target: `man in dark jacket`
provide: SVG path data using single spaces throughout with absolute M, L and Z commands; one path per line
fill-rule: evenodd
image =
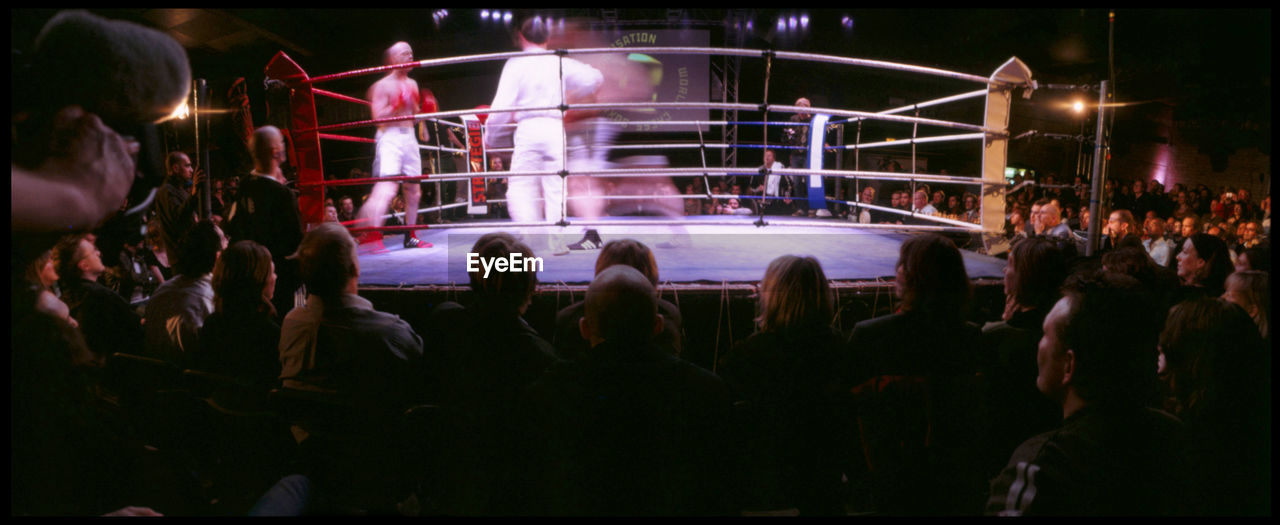
M 88 347 L 98 359 L 103 361 L 113 353 L 118 352 L 138 354 L 142 352 L 143 334 L 141 318 L 118 293 L 96 282 L 105 271 L 100 252 L 85 234 L 66 236 L 54 247 L 54 257 L 62 291 L 62 298 L 69 308 L 71 316 L 78 322 Z
M 286 258 L 297 250 L 303 235 L 303 228 L 296 195 L 280 182 L 283 178 L 279 167 L 286 158 L 282 133 L 273 126 L 264 126 L 255 131 L 252 140 L 252 150 L 255 166 L 254 170 L 244 178 L 235 200 L 227 214 L 227 231 L 230 241 L 251 240 L 263 245 L 270 251 L 277 276 L 277 282 L 273 303 L 279 315 L 284 316 L 293 308 L 295 301 L 294 295 L 301 283 L 295 261 Z
M 725 450 L 727 423 L 731 408 L 729 393 L 721 379 L 660 349 L 651 340 L 661 329 L 654 288 L 644 275 L 628 265 L 613 265 L 596 276 L 588 291 L 581 331 L 592 347 L 584 360 L 558 363 L 527 390 L 525 415 L 530 431 L 525 440 L 532 448 L 529 471 L 546 477 L 533 485 L 540 491 L 528 513 L 559 515 L 711 515 L 735 513 L 726 490 L 729 481 Z
M 161 237 L 167 252 L 173 257 L 179 250 L 179 242 L 196 223 L 199 199 L 193 197 L 197 187 L 195 179 L 204 177 L 203 170 L 197 175 L 188 156 L 184 152 L 170 152 L 166 159 L 167 178 L 156 194 L 155 211 L 161 227 Z
M 1047 315 L 1037 357 L 1038 368 L 1037 389 L 1062 407 L 1064 420 L 1058 429 L 1031 438 L 1017 448 L 1001 474 L 992 483 L 986 510 L 987 515 L 1071 515 L 1075 516 L 1174 515 L 1185 512 L 1186 479 L 1179 467 L 1177 441 L 1181 425 L 1172 415 L 1144 407 L 1144 401 L 1151 398 L 1156 380 L 1156 343 L 1161 324 L 1161 311 L 1133 277 L 1099 274 L 1072 277 L 1067 283 L 1066 294 Z

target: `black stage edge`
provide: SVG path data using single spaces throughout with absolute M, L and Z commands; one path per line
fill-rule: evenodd
M 713 370 L 716 358 L 729 350 L 734 342 L 744 339 L 753 332 L 757 303 L 756 285 L 743 283 L 717 284 L 663 284 L 659 288 L 662 298 L 678 306 L 682 312 L 685 337 L 685 351 L 681 357 L 708 370 Z M 404 288 L 369 286 L 361 287 L 358 294 L 372 302 L 378 310 L 396 314 L 407 321 L 429 346 L 435 336 L 425 330 L 427 316 L 440 302 L 451 301 L 468 304 L 471 292 L 464 286 L 418 286 Z M 836 327 L 848 335 L 857 322 L 894 312 L 898 302 L 894 296 L 894 284 L 890 281 L 846 282 L 832 282 L 838 313 Z M 554 320 L 558 310 L 583 299 L 587 287 L 583 285 L 564 285 L 543 283 L 523 318 L 549 342 L 554 334 Z M 1003 282 L 995 279 L 976 279 L 968 318 L 980 325 L 987 321 L 999 319 L 1004 307 Z

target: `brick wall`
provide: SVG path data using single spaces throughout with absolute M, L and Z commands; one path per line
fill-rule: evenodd
M 1110 168 L 1111 177 L 1121 180 L 1163 178 L 1166 189 L 1178 182 L 1191 187 L 1204 183 L 1216 193 L 1225 185 L 1234 189 L 1242 187 L 1249 189 L 1255 203 L 1264 195 L 1269 194 L 1271 158 L 1255 147 L 1240 148 L 1229 155 L 1225 171 L 1214 172 L 1209 154 L 1200 151 L 1199 146 L 1189 142 L 1176 125 L 1165 127 L 1170 138 L 1170 144 L 1146 141 L 1133 144 L 1124 155 L 1114 155 Z M 1260 172 L 1264 179 L 1258 180 Z

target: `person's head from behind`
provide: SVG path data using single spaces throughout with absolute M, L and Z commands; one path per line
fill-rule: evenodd
M 1238 305 L 1248 313 L 1258 327 L 1260 334 L 1263 338 L 1269 337 L 1270 302 L 1269 273 L 1262 271 L 1237 271 L 1227 278 L 1225 292 L 1221 298 Z
M 52 257 L 58 280 L 64 283 L 73 283 L 82 279 L 94 281 L 106 271 L 101 258 L 101 253 L 87 235 L 81 234 L 73 234 L 62 237 L 52 250 Z
M 521 47 L 534 46 L 541 47 L 546 45 L 549 39 L 550 33 L 545 19 L 538 16 L 534 16 L 525 19 L 520 25 L 516 33 L 516 43 Z
M 784 255 L 773 260 L 768 267 L 760 285 L 759 314 L 755 321 L 761 332 L 783 332 L 793 329 L 804 329 L 828 326 L 832 323 L 834 315 L 834 302 L 830 285 L 818 260 L 810 256 L 802 257 L 791 255 Z
M 337 223 L 323 223 L 305 234 L 296 252 L 288 257 L 297 260 L 299 273 L 308 292 L 324 299 L 335 299 L 346 293 L 354 293 L 360 272 L 357 254 L 357 245 L 346 228 Z
M 1065 405 L 1069 402 L 1092 404 L 1114 403 L 1132 405 L 1142 403 L 1155 387 L 1156 369 L 1156 346 L 1163 316 L 1157 304 L 1137 280 L 1129 276 L 1102 272 L 1090 272 L 1069 277 L 1063 289 L 1064 294 L 1043 321 L 1044 334 L 1038 346 L 1037 361 L 1039 372 L 1036 384 L 1040 391 L 1059 404 Z
M 1177 274 L 1184 284 L 1192 286 L 1201 286 L 1214 290 L 1221 290 L 1226 278 L 1234 269 L 1226 243 L 1216 236 L 1205 233 L 1197 233 L 1186 239 L 1178 258 Z
M 269 250 L 260 244 L 249 240 L 243 240 L 230 245 L 218 259 L 213 271 L 212 284 L 215 295 L 214 301 L 215 311 L 222 312 L 238 309 L 253 309 L 273 316 L 277 314 L 271 302 L 274 295 L 276 280 L 275 268 Z
M 189 277 L 200 277 L 211 273 L 221 253 L 226 246 L 226 238 L 220 228 L 210 221 L 202 221 L 198 223 L 179 240 L 178 257 L 174 264 L 175 273 Z
M 251 150 L 256 167 L 264 169 L 273 167 L 285 161 L 285 152 L 283 135 L 279 129 L 274 126 L 266 125 L 255 130 L 251 138 Z
M 537 286 L 537 277 L 535 271 L 491 271 L 487 277 L 480 272 L 469 272 L 470 286 L 478 301 L 485 306 L 498 309 L 501 313 L 516 316 L 523 314 L 531 302 Z M 481 236 L 474 244 L 470 252 L 477 253 L 482 260 L 510 259 L 513 254 L 519 254 L 526 259 L 535 257 L 533 250 L 510 234 L 503 232 L 495 232 Z
M 1010 251 L 1004 279 L 1006 295 L 1012 297 L 1019 306 L 1048 309 L 1060 296 L 1060 288 L 1067 276 L 1067 257 L 1057 243 L 1047 238 L 1038 236 L 1023 239 L 1015 244 Z
M 899 259 L 896 266 L 897 273 L 895 285 L 897 295 L 901 298 L 903 311 L 918 312 L 933 316 L 958 319 L 962 318 L 971 296 L 971 287 L 961 254 L 950 239 L 936 234 L 926 233 L 913 236 L 902 243 Z
M 608 267 L 618 264 L 626 265 L 639 270 L 656 287 L 659 281 L 659 276 L 657 264 L 651 249 L 644 244 L 633 239 L 618 239 L 606 243 L 596 261 L 595 274 L 598 275 Z
M 584 316 L 579 324 L 580 334 L 594 347 L 604 342 L 643 344 L 651 340 L 662 329 L 663 321 L 658 313 L 656 290 L 647 277 L 631 266 L 617 264 L 607 268 L 595 276 L 587 292 L 584 307 Z
M 1254 270 L 1255 271 L 1270 272 L 1270 249 L 1269 244 L 1260 244 L 1245 250 L 1239 254 L 1234 262 L 1234 268 L 1237 272 Z
M 1246 382 L 1235 380 L 1257 370 L 1249 370 L 1261 364 L 1260 358 L 1266 351 L 1256 326 L 1246 311 L 1236 304 L 1217 298 L 1202 297 L 1180 303 L 1170 310 L 1159 340 L 1159 367 L 1161 375 L 1166 378 L 1175 402 L 1175 411 L 1182 415 L 1199 408 L 1200 403 L 1209 401 L 1225 387 L 1237 387 Z

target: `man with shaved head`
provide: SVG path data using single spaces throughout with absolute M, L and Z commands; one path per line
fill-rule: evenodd
M 1043 235 L 1071 238 L 1071 230 L 1069 226 L 1062 221 L 1062 215 L 1056 199 L 1042 205 L 1040 209 L 1040 222 L 1042 226 Z
M 380 123 L 376 133 L 376 149 L 373 169 L 375 177 L 422 176 L 421 154 L 412 120 Z M 418 83 L 408 76 L 410 67 L 393 70 L 370 87 L 368 95 L 373 120 L 414 115 L 420 111 L 420 97 Z M 383 226 L 384 216 L 397 192 L 397 182 L 377 182 L 358 215 L 367 220 L 358 226 Z M 414 180 L 402 183 L 406 203 L 405 224 L 411 226 L 418 222 L 418 208 L 421 196 L 420 184 Z M 397 42 L 385 51 L 383 58 L 384 65 L 402 64 L 414 61 L 413 50 L 407 42 Z M 403 248 L 430 248 L 433 244 L 417 239 L 415 231 L 409 231 L 403 238 Z M 381 239 L 381 233 L 361 235 L 362 243 Z
M 729 500 L 731 481 L 726 463 L 727 423 L 731 408 L 728 390 L 719 378 L 660 349 L 652 340 L 664 323 L 658 312 L 656 291 L 648 277 L 629 265 L 616 264 L 598 273 L 586 293 L 585 314 L 579 328 L 592 347 L 582 359 L 557 363 L 526 391 L 528 442 L 532 445 L 527 472 L 545 475 L 533 484 L 528 513 L 539 515 L 717 515 L 737 512 Z
M 231 242 L 251 240 L 263 245 L 271 252 L 278 280 L 272 303 L 281 317 L 287 314 L 295 304 L 294 295 L 301 283 L 295 261 L 285 258 L 297 250 L 303 236 L 303 226 L 296 195 L 283 184 L 285 180 L 280 168 L 286 157 L 283 136 L 278 128 L 269 125 L 258 128 L 252 136 L 250 146 L 255 168 L 243 178 L 235 200 L 230 206 L 226 219 L 226 232 Z

